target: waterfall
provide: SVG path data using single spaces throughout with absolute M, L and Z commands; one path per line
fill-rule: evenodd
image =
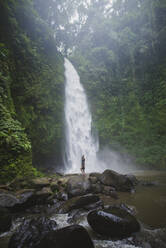
M 81 85 L 78 73 L 70 62 L 69 60 L 65 59 L 65 75 L 66 79 L 65 94 L 65 110 L 66 134 L 65 161 L 65 165 L 67 172 L 72 173 L 76 173 L 80 172 L 81 162 L 81 158 L 83 154 L 85 157 L 85 171 L 88 172 L 97 171 L 97 160 L 96 155 L 99 148 L 98 140 L 93 137 L 91 128 L 92 120 L 91 114 L 89 110 L 86 95 L 82 85 Z
M 65 94 L 65 125 L 66 123 L 65 134 L 66 138 L 65 147 L 64 164 L 65 162 L 66 173 L 79 173 L 81 165 L 81 158 L 83 154 L 85 157 L 85 172 L 102 172 L 106 169 L 111 169 L 116 171 L 120 173 L 130 173 L 138 168 L 134 165 L 131 160 L 129 155 L 121 154 L 117 151 L 114 151 L 107 147 L 104 147 L 99 153 L 99 145 L 98 138 L 93 136 L 91 128 L 92 120 L 91 114 L 88 106 L 87 99 L 84 89 L 80 82 L 79 76 L 77 72 L 69 60 L 65 59 L 65 75 L 66 79 Z

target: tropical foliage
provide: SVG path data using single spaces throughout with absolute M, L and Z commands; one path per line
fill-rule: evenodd
M 86 22 L 77 38 L 75 48 L 71 58 L 80 73 L 81 79 L 88 93 L 93 115 L 94 124 L 99 132 L 100 140 L 102 145 L 108 144 L 115 149 L 120 146 L 133 155 L 137 163 L 148 165 L 159 168 L 166 168 L 166 156 L 165 154 L 166 146 L 166 82 L 165 77 L 166 69 L 166 51 L 165 47 L 166 37 L 166 5 L 164 1 L 160 0 L 149 0 L 145 1 L 137 0 L 117 0 L 111 5 L 95 0 L 89 9 L 89 13 Z
M 6 181 L 20 175 L 33 175 L 37 173 L 32 166 L 43 168 L 61 163 L 61 142 L 63 139 L 63 108 L 64 74 L 63 57 L 58 53 L 54 39 L 53 34 L 48 26 L 38 15 L 34 9 L 32 1 L 16 1 L 11 0 L 0 2 L 0 28 L 1 32 L 0 39 L 0 120 L 0 164 L 1 168 L 0 179 Z

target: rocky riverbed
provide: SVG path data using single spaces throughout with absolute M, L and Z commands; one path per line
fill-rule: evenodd
M 16 180 L 9 184 L 0 186 L 0 248 L 31 248 L 29 247 L 37 248 L 44 247 L 55 248 L 94 247 L 98 248 L 107 247 L 134 247 L 153 248 L 166 247 L 165 229 L 151 230 L 146 229 L 143 224 L 135 217 L 136 209 L 134 206 L 129 206 L 119 201 L 120 192 L 127 192 L 127 194 L 134 194 L 135 190 L 139 184 L 143 184 L 149 187 L 148 183 L 138 181 L 134 175 L 123 175 L 111 170 L 106 170 L 102 173 L 59 175 L 55 175 L 51 177 L 37 178 L 36 179 Z

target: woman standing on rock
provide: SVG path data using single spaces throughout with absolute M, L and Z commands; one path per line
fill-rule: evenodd
M 85 159 L 84 155 L 82 155 L 81 162 L 81 171 L 84 175 L 85 173 Z

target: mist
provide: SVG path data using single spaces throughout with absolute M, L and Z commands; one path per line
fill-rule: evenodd
M 123 153 L 122 155 L 120 152 L 109 149 L 111 148 L 105 147 L 98 152 L 98 168 L 100 168 L 100 172 L 105 171 L 103 170 L 110 169 L 116 171 L 119 173 L 126 174 L 136 172 L 134 171 L 138 170 L 138 166 L 135 165 L 133 161 L 133 159 L 130 155 Z

